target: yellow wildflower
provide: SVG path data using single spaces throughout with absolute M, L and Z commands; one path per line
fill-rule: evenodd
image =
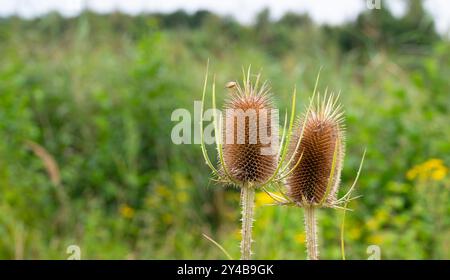
M 367 240 L 370 244 L 382 244 L 384 240 L 383 236 L 379 234 L 376 234 L 369 236 Z
M 429 169 L 438 168 L 443 166 L 443 161 L 440 159 L 431 159 L 429 160 L 423 164 L 424 167 Z
M 438 181 L 439 181 L 443 180 L 446 175 L 448 171 L 448 169 L 446 168 L 440 168 L 432 172 L 431 177 L 433 180 Z
M 427 161 L 421 164 L 415 166 L 406 173 L 406 177 L 410 180 L 413 180 L 417 178 L 421 180 L 426 180 L 431 179 L 435 181 L 440 181 L 444 179 L 448 172 L 448 168 L 444 164 L 443 160 L 434 158 Z
M 300 244 L 304 244 L 306 240 L 306 236 L 305 233 L 301 232 L 303 233 L 299 233 L 294 236 L 294 240 L 298 243 Z
M 263 192 L 257 192 L 256 195 L 255 203 L 256 207 L 262 206 L 264 205 L 273 204 L 277 202 L 270 196 L 267 193 Z M 279 193 L 275 193 L 275 195 L 280 196 L 280 194 Z
M 382 223 L 386 222 L 389 218 L 389 212 L 384 209 L 378 209 L 375 214 L 375 219 L 379 222 L 377 223 Z
M 418 175 L 418 170 L 415 166 L 415 168 L 413 168 L 409 170 L 408 171 L 406 175 L 407 179 L 412 180 L 414 180 Z
M 129 219 L 133 218 L 135 214 L 135 210 L 129 206 L 125 204 L 124 204 L 120 207 L 119 211 L 121 216 L 125 218 Z
M 379 224 L 378 220 L 374 219 L 376 218 L 373 218 L 369 219 L 366 223 L 366 227 L 371 231 L 377 230 L 379 228 Z

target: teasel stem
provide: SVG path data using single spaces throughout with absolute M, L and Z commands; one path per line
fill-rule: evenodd
M 242 217 L 241 222 L 242 220 L 242 228 L 241 233 L 242 237 L 240 246 L 241 252 L 241 260 L 250 260 L 252 252 L 251 253 L 252 234 L 252 230 L 254 210 L 255 194 L 255 189 L 253 185 L 249 184 L 244 184 L 241 188 L 241 197 Z
M 305 228 L 307 248 L 307 255 L 309 260 L 318 260 L 319 258 L 318 244 L 317 229 L 317 225 L 315 213 L 316 208 L 312 205 L 306 205 L 304 206 Z

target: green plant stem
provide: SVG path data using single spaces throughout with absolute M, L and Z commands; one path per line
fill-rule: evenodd
M 246 184 L 241 187 L 241 199 L 242 217 L 241 222 L 242 220 L 242 232 L 241 230 L 242 237 L 240 246 L 241 250 L 241 260 L 250 260 L 251 258 L 252 229 L 254 209 L 255 189 L 252 185 Z
M 341 250 L 342 260 L 346 260 L 345 253 L 345 238 L 344 240 L 345 227 L 346 209 L 347 209 L 348 201 L 347 201 L 344 206 L 343 214 L 342 219 L 340 236 L 341 240 Z
M 318 244 L 317 231 L 317 226 L 315 212 L 315 207 L 313 206 L 305 206 L 304 208 L 305 224 L 306 242 L 307 246 L 307 255 L 309 260 L 318 260 L 319 258 Z

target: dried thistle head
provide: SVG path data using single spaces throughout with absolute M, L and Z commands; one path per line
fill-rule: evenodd
M 223 119 L 222 142 L 223 166 L 221 166 L 221 174 L 226 173 L 233 181 L 239 185 L 248 183 L 258 185 L 267 181 L 274 173 L 277 167 L 278 133 L 278 123 L 276 116 L 273 112 L 274 107 L 271 101 L 270 89 L 265 82 L 258 88 L 258 84 L 260 76 L 258 75 L 254 84 L 250 83 L 249 75 L 244 76 L 244 84 L 242 88 L 237 82 L 228 83 L 226 87 L 230 90 L 230 96 L 225 105 L 224 109 Z
M 303 117 L 298 120 L 296 129 L 289 145 L 288 155 L 295 157 L 291 164 L 290 168 L 295 168 L 286 179 L 287 190 L 287 194 L 292 201 L 299 205 L 333 205 L 336 201 L 336 197 L 339 187 L 344 151 L 344 130 L 342 122 L 342 118 L 343 114 L 341 106 L 337 103 L 337 99 L 332 95 L 321 100 L 319 96 L 308 112 Z

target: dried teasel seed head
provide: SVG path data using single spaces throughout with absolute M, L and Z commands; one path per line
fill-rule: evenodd
M 286 179 L 287 189 L 288 196 L 299 205 L 316 205 L 324 203 L 330 205 L 335 201 L 339 186 L 344 152 L 344 130 L 342 122 L 343 113 L 341 107 L 337 102 L 337 99 L 332 96 L 321 99 L 319 96 L 306 115 L 299 119 L 296 125 L 296 130 L 290 141 L 288 153 L 289 157 L 294 156 L 290 168 L 295 168 Z M 298 142 L 301 137 L 300 144 Z
M 222 173 L 225 167 L 228 174 L 237 185 L 250 184 L 257 185 L 266 181 L 272 176 L 276 169 L 277 165 L 278 135 L 278 124 L 277 115 L 272 111 L 274 107 L 271 101 L 270 90 L 266 83 L 258 88 L 259 74 L 256 81 L 253 85 L 248 78 L 244 78 L 244 87 L 237 83 L 232 84 L 234 89 L 226 103 L 223 116 L 222 145 L 223 158 L 225 166 L 221 166 Z

